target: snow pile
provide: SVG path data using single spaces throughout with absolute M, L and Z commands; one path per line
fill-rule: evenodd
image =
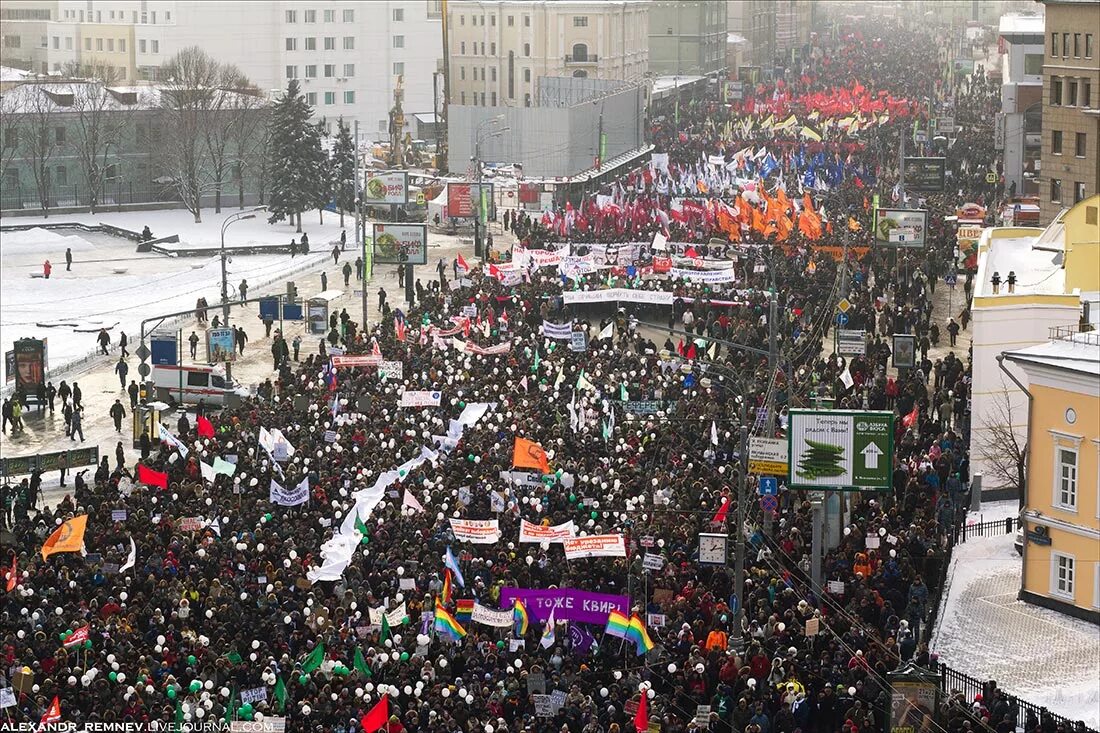
M 988 537 L 973 537 L 955 547 L 948 577 L 949 590 L 930 648 L 949 666 L 979 679 L 996 680 L 1000 689 L 1072 720 L 1083 720 L 1090 728 L 1100 728 L 1100 631 L 1092 624 L 1016 600 L 1020 584 L 1021 560 L 1014 550 L 1014 533 Z
M 73 252 L 94 250 L 94 245 L 77 234 L 63 234 L 59 232 L 36 227 L 28 230 L 20 231 L 6 231 L 0 234 L 0 250 L 5 256 L 19 254 L 42 254 L 59 259 L 64 264 L 63 253 L 65 248 L 71 248 Z M 55 253 L 61 253 L 60 257 Z

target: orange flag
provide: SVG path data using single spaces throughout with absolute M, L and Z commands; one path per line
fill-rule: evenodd
M 50 555 L 65 552 L 78 552 L 83 548 L 84 538 L 88 515 L 80 515 L 64 522 L 46 540 L 41 550 L 43 560 L 47 559 Z
M 537 468 L 545 474 L 550 472 L 548 461 L 545 451 L 538 443 L 524 438 L 516 437 L 514 445 L 513 458 L 513 466 L 518 467 Z

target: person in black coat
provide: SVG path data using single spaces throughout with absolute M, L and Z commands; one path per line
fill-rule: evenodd
M 190 432 L 191 426 L 186 413 L 182 412 L 178 421 L 177 422 L 177 432 L 181 439 Z
M 151 452 L 152 444 L 147 429 L 144 429 L 139 439 L 139 447 L 142 461 L 147 460 Z
M 115 424 L 116 432 L 121 433 L 122 421 L 126 414 L 125 408 L 117 398 L 115 402 L 110 408 L 109 413 Z

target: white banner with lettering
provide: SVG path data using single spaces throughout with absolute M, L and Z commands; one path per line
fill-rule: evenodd
M 675 279 L 679 278 L 696 282 L 711 284 L 731 283 L 736 280 L 736 274 L 732 269 L 722 270 L 707 270 L 699 271 L 673 267 L 670 269 L 668 274 L 670 279 Z
M 415 407 L 440 406 L 441 394 L 439 391 L 418 390 L 418 391 L 408 390 L 402 393 L 400 407 Z
M 660 305 L 672 305 L 675 295 L 670 291 L 640 290 L 625 288 L 608 288 L 603 290 L 585 291 L 573 291 L 563 293 L 563 301 L 565 305 L 596 303 L 619 302 L 627 302 Z
M 300 484 L 292 490 L 285 489 L 272 478 L 269 488 L 269 500 L 271 503 L 283 506 L 295 506 L 303 504 L 308 500 L 309 494 L 308 478 L 303 480 Z
M 526 520 L 521 520 L 519 543 L 558 543 L 575 536 L 576 532 L 575 523 L 571 521 L 552 526 L 545 526 L 532 523 Z
M 510 608 L 502 610 L 495 610 L 475 603 L 472 612 L 471 619 L 473 622 L 499 628 L 507 628 L 511 626 L 513 622 L 513 610 Z
M 498 541 L 501 535 L 497 519 L 487 520 L 451 519 L 450 523 L 452 531 L 457 541 L 464 541 L 473 544 L 492 544 Z
M 563 547 L 567 560 L 597 557 L 626 557 L 626 551 L 624 537 L 620 534 L 610 534 L 580 537 L 575 537 L 563 540 Z

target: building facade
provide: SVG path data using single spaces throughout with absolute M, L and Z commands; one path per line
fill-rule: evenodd
M 743 34 L 748 39 L 750 63 L 766 71 L 781 67 L 797 67 L 805 46 L 809 43 L 811 33 L 815 28 L 815 14 L 817 9 L 815 0 L 745 0 L 742 12 Z
M 1031 402 L 1028 447 L 1028 487 L 1021 517 L 1023 534 L 1023 568 L 1019 598 L 1100 624 L 1100 334 L 1069 328 L 1054 330 L 1051 341 L 1004 355 L 1028 375 Z
M 1096 48 L 1100 35 L 1100 4 L 1089 0 L 1045 0 L 1045 58 L 1043 70 L 1044 82 L 1040 212 L 1043 223 L 1050 221 L 1059 211 L 1100 191 L 1100 83 L 1100 54 Z
M 447 3 L 449 44 L 449 103 L 457 106 L 520 107 L 536 105 L 539 77 L 569 77 L 607 80 L 640 81 L 648 70 L 649 2 L 636 0 L 453 0 Z
M 654 0 L 649 7 L 649 68 L 656 75 L 706 75 L 721 71 L 726 66 L 727 12 L 724 0 Z
M 181 49 L 197 45 L 219 62 L 236 65 L 255 85 L 273 96 L 284 89 L 291 78 L 297 78 L 318 119 L 326 120 L 330 129 L 337 117 L 361 123 L 361 135 L 366 141 L 388 137 L 388 116 L 400 78 L 407 120 L 415 113 L 433 113 L 443 85 L 437 77 L 442 55 L 442 0 L 379 0 L 375 2 L 300 2 L 293 0 L 259 3 L 242 0 L 162 0 L 152 3 L 142 0 L 9 0 L 0 11 L 0 46 L 4 65 L 31 69 L 39 73 L 58 73 L 72 60 L 82 66 L 105 63 L 117 69 L 120 82 L 157 81 L 160 66 Z
M 1004 131 L 1003 139 L 997 142 L 1003 147 L 1005 186 L 1017 195 L 1037 195 L 1039 191 L 1038 171 L 1041 159 L 1043 66 L 1044 60 L 1044 18 L 1039 15 L 1005 15 L 1000 18 L 999 32 L 1002 78 L 1001 110 L 997 128 Z

